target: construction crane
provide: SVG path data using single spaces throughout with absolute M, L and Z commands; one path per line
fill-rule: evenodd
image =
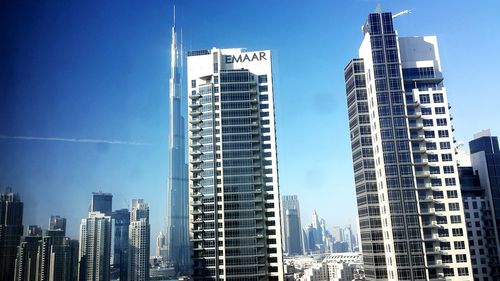
M 410 14 L 413 12 L 410 10 L 406 10 L 402 11 L 393 15 L 392 18 L 394 19 L 400 16 L 408 14 Z

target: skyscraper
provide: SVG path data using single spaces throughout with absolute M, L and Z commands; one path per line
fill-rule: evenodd
M 296 195 L 287 195 L 282 197 L 282 212 L 283 220 L 282 218 L 283 232 L 283 244 L 284 252 L 290 255 L 299 255 L 303 253 L 302 236 L 299 201 Z
M 58 218 L 58 221 L 62 223 L 66 219 L 58 217 L 51 217 L 49 224 L 49 229 L 42 235 L 41 228 L 34 226 L 30 226 L 27 235 L 23 237 L 17 251 L 16 266 L 16 274 L 15 281 L 42 281 L 46 280 L 57 281 L 77 281 L 77 272 L 78 242 L 69 238 L 64 236 L 64 226 L 55 227 L 52 218 Z
M 133 199 L 130 214 L 129 239 L 129 255 L 128 280 L 133 281 L 145 281 L 149 280 L 150 233 L 149 214 L 149 207 L 147 203 L 145 203 L 143 199 Z
M 169 135 L 169 165 L 167 189 L 167 195 L 166 236 L 166 257 L 162 257 L 171 264 L 182 274 L 189 273 L 189 250 L 188 227 L 188 195 L 187 170 L 185 144 L 185 123 L 181 107 L 181 93 L 179 63 L 182 59 L 182 54 L 179 54 L 177 46 L 177 36 L 175 22 L 175 10 L 174 12 L 174 25 L 172 26 L 171 51 L 171 64 L 169 84 L 169 124 L 170 128 Z
M 499 262 L 500 244 L 499 236 L 500 230 L 500 183 L 499 179 L 500 175 L 500 150 L 497 137 L 492 137 L 489 130 L 475 135 L 475 137 L 469 144 L 471 163 L 472 167 L 459 167 L 460 177 L 460 182 L 464 201 L 465 219 L 467 223 L 474 277 L 480 280 L 496 280 L 500 279 L 500 266 Z
M 90 212 L 87 219 L 82 219 L 80 227 L 80 239 L 79 262 L 79 281 L 109 281 L 110 277 L 111 236 L 111 217 L 99 212 Z
M 157 236 L 156 243 L 156 251 L 155 253 L 157 257 L 163 256 L 162 251 L 164 250 L 166 243 L 165 239 L 165 235 L 160 231 L 159 235 Z
M 106 215 L 107 216 L 111 216 L 112 214 L 112 194 L 108 193 L 98 192 L 94 192 L 93 191 L 92 196 L 91 204 L 89 212 L 100 212 Z
M 113 265 L 113 269 L 118 272 L 119 280 L 122 281 L 127 281 L 128 279 L 127 275 L 128 271 L 128 260 L 129 238 L 130 213 L 128 209 L 121 209 L 113 212 L 114 228 L 114 244 Z
M 437 41 L 435 36 L 398 38 L 393 26 L 393 17 L 391 13 L 378 11 L 369 15 L 363 27 L 364 38 L 359 50 L 359 58 L 352 60 L 345 68 L 346 89 L 361 239 L 367 280 L 426 280 L 446 277 L 455 280 L 471 280 L 471 265 L 456 164 L 454 158 L 452 131 L 446 89 L 443 85 L 443 79 Z
M 15 273 L 15 265 L 17 250 L 17 246 L 19 245 L 23 231 L 23 227 L 22 223 L 23 217 L 23 205 L 18 194 L 8 191 L 10 192 L 0 193 L 0 280 L 13 280 Z
M 271 51 L 246 52 L 242 49 L 215 49 L 189 52 L 187 57 L 189 100 L 189 128 L 190 236 L 193 249 L 193 279 L 198 280 L 216 279 L 233 280 L 283 280 L 283 272 L 281 236 L 280 204 L 274 113 L 273 86 L 271 66 Z

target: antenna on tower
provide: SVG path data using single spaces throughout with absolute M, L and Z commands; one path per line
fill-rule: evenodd
M 375 10 L 376 13 L 382 13 L 381 5 L 382 4 L 378 3 Z
M 398 17 L 404 15 L 413 13 L 412 12 L 412 10 L 406 10 L 402 11 L 393 15 L 392 18 L 394 19 Z
M 175 5 L 173 5 L 173 26 L 175 27 L 176 20 L 176 16 Z

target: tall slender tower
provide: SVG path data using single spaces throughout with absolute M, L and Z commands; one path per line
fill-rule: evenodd
M 393 15 L 379 10 L 370 14 L 363 28 L 364 38 L 359 50 L 359 58 L 354 59 L 345 67 L 345 77 L 353 160 L 361 237 L 361 246 L 364 257 L 366 280 L 472 280 L 472 271 L 464 215 L 453 146 L 453 136 L 446 89 L 443 84 L 443 78 L 436 36 L 410 37 L 399 37 L 393 26 Z
M 174 23 L 172 27 L 171 58 L 171 76 L 169 82 L 169 107 L 170 117 L 169 148 L 169 174 L 167 190 L 166 240 L 166 255 L 165 260 L 173 265 L 182 275 L 189 271 L 189 260 L 188 251 L 189 247 L 188 238 L 188 215 L 187 217 L 188 205 L 187 168 L 185 150 L 184 118 L 181 112 L 181 96 L 179 64 L 180 60 L 179 53 L 177 46 L 177 38 L 175 22 L 175 6 L 174 9 Z

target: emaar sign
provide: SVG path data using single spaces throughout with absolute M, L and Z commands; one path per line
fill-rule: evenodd
M 248 53 L 237 55 L 239 56 L 231 55 L 226 55 L 225 58 L 225 63 L 228 64 L 236 63 L 241 62 L 251 62 L 256 61 L 267 60 L 265 52 L 261 52 L 257 53 L 249 54 Z

